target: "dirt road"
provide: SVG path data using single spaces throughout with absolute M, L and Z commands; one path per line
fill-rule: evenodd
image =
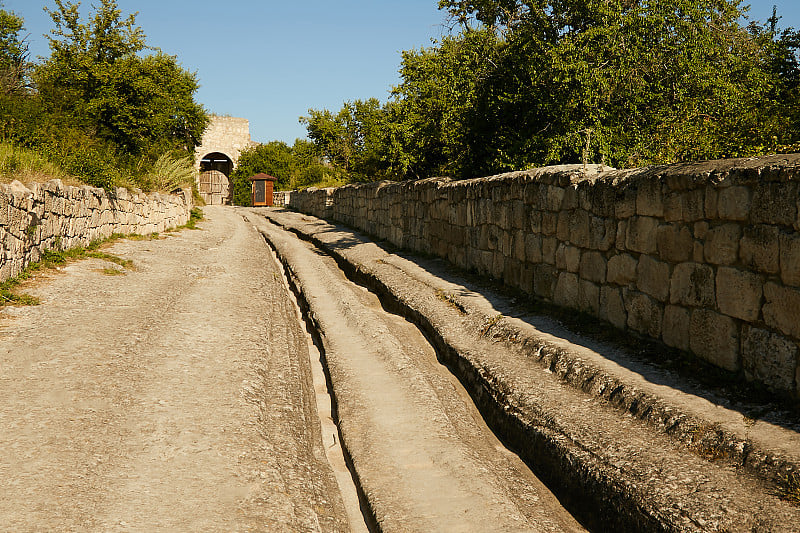
M 70 264 L 63 273 L 35 282 L 29 290 L 41 298 L 41 306 L 3 309 L 0 321 L 0 531 L 345 531 L 349 529 L 341 498 L 321 440 L 305 337 L 276 266 L 261 236 L 232 209 L 206 208 L 208 219 L 199 231 L 186 231 L 159 240 L 118 242 L 108 251 L 133 261 L 134 267 L 117 276 L 102 273 L 111 264 L 92 259 Z

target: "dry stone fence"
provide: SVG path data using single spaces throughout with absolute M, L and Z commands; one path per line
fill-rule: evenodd
M 721 368 L 739 373 L 785 396 L 800 397 L 800 154 L 663 166 L 621 171 L 595 166 L 550 167 L 458 182 L 440 178 L 396 183 L 379 183 L 279 193 L 277 201 L 297 210 L 350 225 L 408 250 L 435 254 L 459 266 L 492 277 L 544 300 L 593 315 L 621 328 L 659 340 L 669 346 L 691 352 Z
M 64 186 L 60 180 L 53 180 L 43 184 L 34 184 L 27 187 L 17 180 L 9 185 L 0 184 L 0 281 L 17 275 L 29 264 L 40 259 L 42 252 L 55 248 L 64 249 L 87 245 L 94 240 L 105 238 L 115 234 L 151 234 L 184 224 L 188 221 L 191 207 L 191 192 L 186 190 L 177 195 L 145 194 L 121 188 L 108 192 L 100 188 Z

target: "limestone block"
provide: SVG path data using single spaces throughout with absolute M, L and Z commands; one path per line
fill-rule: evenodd
M 693 222 L 701 219 L 705 217 L 704 202 L 704 189 L 693 189 L 695 190 L 683 191 L 670 194 L 664 198 L 664 217 L 667 222 Z
M 537 210 L 533 210 L 530 212 L 529 223 L 530 231 L 533 233 L 538 234 L 543 232 L 543 216 L 541 211 Z
M 670 303 L 691 306 L 708 307 L 713 308 L 715 304 L 715 278 L 713 269 L 706 265 L 688 262 L 676 265 L 673 271 L 670 283 Z
M 493 278 L 498 279 L 502 279 L 503 274 L 505 269 L 505 258 L 503 254 L 499 251 L 495 250 L 493 254 L 492 263 L 491 274 Z
M 785 182 L 760 182 L 756 184 L 753 194 L 750 216 L 750 221 L 754 223 L 777 224 L 791 227 L 795 223 L 797 215 L 797 205 L 798 183 L 791 181 Z
M 561 210 L 565 192 L 563 188 L 551 185 L 546 185 L 540 188 L 540 190 L 542 195 L 540 199 L 540 205 L 542 209 L 555 212 Z
M 662 185 L 659 177 L 651 177 L 649 178 L 640 180 L 637 184 L 638 188 L 636 196 L 636 214 L 641 216 L 662 217 L 664 214 L 664 210 L 662 190 Z
M 782 336 L 763 329 L 744 325 L 742 331 L 742 363 L 746 378 L 765 384 L 771 389 L 784 392 L 793 392 L 794 384 L 799 349 L 798 344 Z
M 781 233 L 779 238 L 780 246 L 780 267 L 781 279 L 785 284 L 800 287 L 800 235 L 794 233 Z
M 545 237 L 542 241 L 542 248 L 543 262 L 550 265 L 555 265 L 555 253 L 557 248 L 558 242 L 557 238 L 549 237 Z
M 707 235 L 710 226 L 708 222 L 704 221 L 699 221 L 694 223 L 693 228 L 693 234 L 696 239 L 705 239 Z
M 555 235 L 557 231 L 558 227 L 559 214 L 557 213 L 544 212 L 542 215 L 542 233 L 548 236 Z
M 607 281 L 613 283 L 620 285 L 628 285 L 636 280 L 636 273 L 638 260 L 629 254 L 618 254 L 609 259 L 607 265 Z
M 514 233 L 513 242 L 513 258 L 519 261 L 526 261 L 526 251 L 525 232 L 519 230 Z M 452 241 L 457 245 L 461 245 L 464 243 L 460 242 Z
M 718 191 L 717 210 L 719 218 L 726 220 L 744 221 L 748 218 L 751 207 L 751 194 L 749 188 L 741 186 L 731 186 Z M 711 214 L 708 218 L 712 218 Z
M 628 224 L 625 244 L 628 250 L 648 254 L 654 254 L 657 248 L 656 233 L 659 223 L 658 219 L 644 216 L 638 216 L 630 219 Z
M 626 250 L 625 242 L 627 235 L 628 220 L 622 220 L 617 223 L 617 228 L 615 234 L 615 248 L 618 250 Z
M 639 290 L 660 301 L 665 303 L 668 298 L 670 289 L 670 267 L 668 263 L 662 262 L 646 255 L 642 255 L 639 260 L 636 272 L 636 283 Z
M 585 248 L 589 247 L 590 229 L 590 217 L 589 212 L 581 209 L 573 211 L 570 215 L 569 224 L 569 241 L 573 244 L 580 247 Z
M 687 351 L 690 349 L 690 340 L 689 335 L 691 314 L 689 310 L 683 307 L 668 305 L 665 309 L 664 314 L 662 339 L 666 345 L 682 350 Z
M 520 200 L 515 200 L 511 202 L 511 228 L 516 229 L 524 229 L 526 225 L 526 221 L 527 217 L 526 215 L 525 204 Z
M 658 227 L 656 237 L 658 254 L 661 259 L 671 262 L 684 262 L 689 260 L 691 256 L 693 248 L 693 241 L 691 233 L 688 227 L 682 224 L 663 224 Z
M 571 213 L 568 211 L 561 211 L 558 215 L 558 219 L 556 232 L 556 236 L 560 242 L 565 242 L 569 241 L 570 236 L 571 218 Z
M 567 269 L 566 264 L 566 249 L 568 245 L 560 243 L 556 249 L 555 260 L 555 265 L 557 269 L 562 271 Z
M 581 279 L 579 286 L 579 309 L 594 316 L 598 316 L 599 313 L 600 287 L 593 282 Z
M 763 308 L 763 316 L 764 320 L 767 325 L 795 338 L 800 340 L 800 290 L 779 285 L 775 283 L 769 282 L 764 285 L 764 294 L 766 302 Z
M 600 292 L 600 303 L 598 316 L 602 319 L 608 321 L 617 328 L 624 329 L 627 322 L 627 314 L 623 301 L 621 289 L 606 286 L 602 286 Z
M 762 277 L 751 272 L 728 267 L 720 267 L 717 272 L 716 283 L 717 302 L 720 312 L 729 316 L 752 322 L 758 319 L 761 307 L 763 281 Z
M 605 219 L 593 216 L 590 223 L 589 248 L 602 251 L 608 251 L 614 246 L 616 238 L 616 222 L 612 219 Z
M 660 338 L 662 329 L 663 312 L 663 308 L 657 301 L 642 293 L 627 289 L 623 289 L 623 295 L 625 306 L 627 313 L 627 326 L 633 330 L 647 335 L 654 338 Z
M 742 231 L 738 223 L 728 223 L 708 230 L 705 241 L 704 250 L 704 254 L 705 260 L 712 264 L 723 265 L 731 265 L 737 261 Z
M 558 277 L 553 298 L 555 303 L 563 307 L 575 309 L 579 308 L 579 280 L 577 274 L 566 272 L 561 272 Z
M 696 309 L 692 312 L 690 324 L 690 350 L 712 364 L 735 373 L 740 367 L 738 326 L 735 321 L 729 317 L 717 313 L 708 309 Z
M 770 274 L 775 274 L 779 272 L 779 231 L 776 226 L 764 225 L 745 226 L 740 242 L 739 255 L 741 260 L 746 266 L 758 271 Z
M 580 257 L 579 273 L 581 278 L 598 283 L 606 283 L 607 261 L 601 252 L 593 251 L 585 251 Z
M 618 194 L 617 201 L 615 207 L 615 214 L 616 218 L 621 219 L 632 217 L 636 212 L 637 188 L 628 183 Z
M 578 272 L 580 267 L 581 255 L 581 250 L 574 246 L 566 246 L 564 253 L 565 258 L 566 268 L 569 272 Z
M 553 266 L 545 264 L 541 264 L 534 267 L 534 294 L 544 299 L 551 300 L 553 297 L 555 283 L 557 279 L 557 272 Z
M 538 263 L 542 262 L 542 238 L 540 235 L 530 234 L 525 234 L 525 250 L 526 260 L 531 263 Z

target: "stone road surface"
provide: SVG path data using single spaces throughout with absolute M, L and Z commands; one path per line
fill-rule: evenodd
M 208 219 L 199 231 L 186 231 L 154 241 L 120 241 L 108 251 L 133 261 L 134 267 L 117 276 L 102 273 L 111 264 L 97 260 L 80 261 L 28 288 L 43 300 L 41 306 L 3 309 L 0 318 L 0 531 L 346 531 L 350 527 L 321 439 L 308 360 L 307 341 L 276 265 L 262 238 L 234 209 L 206 208 Z

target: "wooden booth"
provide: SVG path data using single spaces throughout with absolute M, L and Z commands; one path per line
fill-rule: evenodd
M 252 183 L 251 192 L 252 190 L 252 206 L 273 206 L 273 197 L 274 183 L 278 178 L 262 173 L 256 175 L 249 178 Z

